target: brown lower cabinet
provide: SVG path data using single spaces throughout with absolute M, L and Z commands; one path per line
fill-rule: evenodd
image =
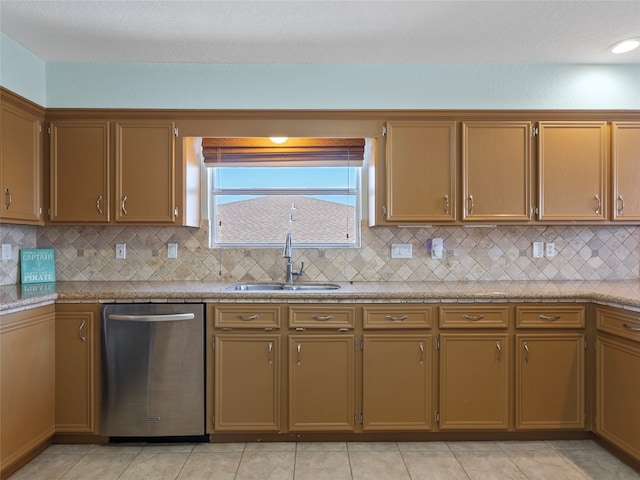
M 57 304 L 56 310 L 55 341 L 56 345 L 55 364 L 55 411 L 56 433 L 71 434 L 98 434 L 100 429 L 100 328 L 101 308 L 100 304 Z
M 354 350 L 355 336 L 351 333 L 315 334 L 289 334 L 289 431 L 312 431 L 351 432 L 355 430 L 355 354 Z
M 54 304 L 0 316 L 0 417 L 1 421 L 0 444 L 0 478 L 6 478 L 47 445 L 54 433 L 55 423 L 55 330 Z

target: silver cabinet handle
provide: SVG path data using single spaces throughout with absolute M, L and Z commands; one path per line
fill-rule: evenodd
M 321 316 L 316 315 L 312 315 L 312 319 L 319 321 L 326 321 L 331 320 L 334 318 L 333 315 Z
M 524 342 L 524 343 L 523 347 L 525 352 L 525 356 L 523 361 L 525 365 L 528 364 L 529 360 L 529 348 L 527 342 Z
M 124 215 L 128 215 L 126 214 L 128 213 L 125 207 L 125 204 L 127 200 L 128 199 L 126 195 L 124 195 L 121 201 L 121 210 Z
M 419 343 L 420 357 L 419 361 L 420 365 L 423 365 L 424 363 L 424 346 L 423 342 L 421 342 Z
M 268 345 L 268 364 L 271 365 L 273 364 L 273 342 L 269 342 Z
M 600 214 L 600 212 L 602 204 L 601 200 L 598 194 L 597 193 L 594 195 L 596 202 L 595 214 Z
M 297 366 L 300 366 L 301 364 L 301 345 L 299 342 L 297 345 Z
M 445 214 L 449 214 L 450 205 L 449 196 L 450 195 L 446 194 L 444 196 L 444 212 Z
M 476 315 L 478 316 L 472 315 L 468 315 L 466 314 L 462 316 L 463 319 L 468 320 L 476 321 L 484 319 L 484 315 Z
M 496 355 L 496 363 L 500 363 L 502 358 L 502 351 L 501 346 L 499 341 L 497 341 L 496 344 L 496 350 L 497 348 Z
M 99 195 L 96 202 L 96 208 L 99 214 L 102 215 L 103 213 L 103 211 L 101 207 L 101 204 L 103 197 L 102 195 Z
M 624 208 L 624 200 L 622 196 L 623 195 L 619 195 L 617 200 L 618 202 L 618 213 L 620 216 L 623 212 Z
M 6 198 L 5 209 L 8 210 L 11 205 L 12 201 L 12 197 L 9 188 L 5 188 L 5 194 Z
M 80 326 L 78 331 L 78 335 L 81 341 L 84 342 L 86 341 L 86 337 L 87 336 L 83 335 L 83 330 L 86 325 L 86 320 L 83 320 Z
M 623 326 L 626 329 L 633 332 L 640 332 L 640 327 L 633 327 L 629 325 L 626 323 L 624 323 Z
M 561 315 L 549 316 L 541 314 L 537 317 L 541 320 L 552 321 L 556 321 L 560 319 L 561 317 Z
M 258 313 L 253 315 L 246 316 L 242 315 L 237 315 L 237 318 L 241 320 L 246 321 L 257 320 L 259 317 Z
M 402 315 L 399 317 L 394 316 L 390 315 L 386 315 L 385 318 L 390 321 L 397 322 L 401 322 L 407 319 L 409 317 L 406 315 Z
M 468 198 L 468 212 L 469 214 L 473 213 L 474 207 L 474 200 L 473 195 L 469 195 Z

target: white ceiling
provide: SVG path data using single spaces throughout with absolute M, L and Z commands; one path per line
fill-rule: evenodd
M 140 1 L 0 0 L 0 30 L 45 61 L 237 63 L 299 63 L 410 64 L 439 63 L 459 64 L 564 63 L 573 64 L 640 63 L 640 50 L 614 57 L 607 48 L 621 39 L 640 36 L 640 0 L 556 0 L 446 1 L 424 0 L 402 1 L 375 0 L 339 1 L 320 0 L 194 1 Z

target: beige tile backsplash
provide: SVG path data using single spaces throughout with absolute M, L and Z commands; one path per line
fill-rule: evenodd
M 298 269 L 301 261 L 305 262 L 304 281 L 396 281 L 527 280 L 631 280 L 640 278 L 640 226 L 511 226 L 477 227 L 444 226 L 427 228 L 363 227 L 361 249 L 316 249 L 294 248 L 294 266 Z M 112 226 L 104 227 L 80 226 L 76 227 L 0 225 L 0 242 L 13 244 L 12 260 L 0 263 L 0 285 L 19 283 L 19 248 L 54 248 L 56 255 L 56 274 L 59 281 L 183 280 L 194 281 L 283 280 L 285 267 L 281 248 L 261 249 L 209 249 L 207 223 L 203 221 L 201 228 Z M 532 241 L 554 242 L 557 255 L 553 258 L 531 258 Z M 426 242 L 433 237 L 443 237 L 446 251 L 443 260 L 432 260 L 426 249 Z M 413 259 L 390 259 L 390 252 L 392 243 L 412 243 Z M 115 243 L 127 243 L 127 256 L 125 260 L 115 260 Z M 178 259 L 167 259 L 167 243 L 179 243 Z

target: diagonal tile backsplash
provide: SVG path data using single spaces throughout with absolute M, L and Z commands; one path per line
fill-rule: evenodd
M 305 262 L 304 280 L 313 281 L 449 281 L 472 280 L 480 281 L 505 280 L 631 280 L 640 278 L 640 226 L 518 226 L 472 227 L 446 226 L 422 228 L 379 227 L 362 229 L 362 249 L 294 249 L 294 262 L 297 269 L 301 260 Z M 183 280 L 196 281 L 283 280 L 285 267 L 281 248 L 263 249 L 208 249 L 208 223 L 204 220 L 200 228 L 179 227 L 91 226 L 47 226 L 43 227 L 0 225 L 0 242 L 13 244 L 12 261 L 1 262 L 0 285 L 19 283 L 18 252 L 20 248 L 54 248 L 56 253 L 56 274 L 59 281 Z M 555 258 L 531 258 L 532 241 L 555 242 Z M 443 260 L 432 260 L 426 248 L 427 241 L 435 237 L 443 238 L 446 251 Z M 393 243 L 410 243 L 413 247 L 413 259 L 390 259 L 390 250 Z M 115 259 L 115 243 L 127 243 L 127 257 L 124 261 Z M 178 243 L 178 259 L 167 259 L 167 243 Z

